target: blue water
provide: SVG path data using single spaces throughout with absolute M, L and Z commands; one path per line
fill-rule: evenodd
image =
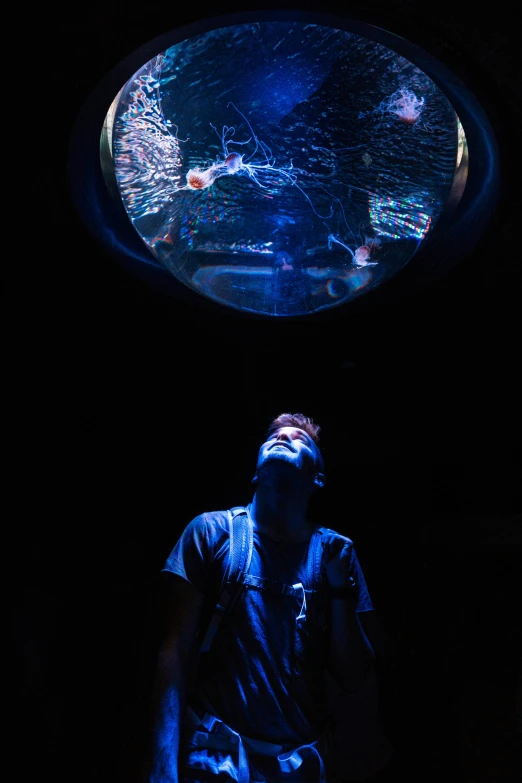
M 442 214 L 456 172 L 459 129 L 458 117 L 442 91 L 418 68 L 388 48 L 345 31 L 315 25 L 269 21 L 223 28 L 180 42 L 146 64 L 125 84 L 115 110 L 112 140 L 114 167 L 120 193 L 130 219 L 157 262 L 196 292 L 231 307 L 273 315 L 301 315 L 344 303 L 378 286 L 409 263 Z

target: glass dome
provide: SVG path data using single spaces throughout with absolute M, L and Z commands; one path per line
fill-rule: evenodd
M 259 21 L 221 27 L 181 40 L 147 61 L 122 87 L 106 115 L 101 142 L 102 168 L 107 185 L 121 201 L 134 228 L 155 261 L 184 285 L 207 298 L 236 309 L 272 316 L 300 316 L 345 304 L 382 285 L 409 264 L 432 233 L 448 204 L 461 196 L 466 182 L 468 158 L 465 134 L 456 111 L 440 87 L 415 64 L 382 43 L 336 27 L 292 21 Z

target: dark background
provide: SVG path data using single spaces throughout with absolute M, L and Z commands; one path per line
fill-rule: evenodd
M 396 749 L 397 778 L 407 781 L 515 781 L 520 742 L 520 602 L 515 597 L 521 561 L 520 450 L 520 211 L 521 65 L 519 28 L 505 0 L 495 4 L 391 2 L 348 3 L 319 9 L 369 22 L 419 44 L 451 67 L 482 102 L 499 140 L 502 183 L 498 209 L 474 251 L 432 286 L 378 306 L 328 317 L 274 322 L 164 297 L 127 272 L 89 234 L 72 205 L 66 185 L 67 148 L 75 116 L 103 76 L 142 44 L 176 27 L 202 18 L 257 7 L 232 3 L 210 8 L 153 2 L 75 4 L 61 10 L 48 7 L 24 21 L 25 98 L 30 141 L 23 151 L 29 195 L 20 211 L 26 226 L 4 266 L 3 314 L 7 524 L 17 540 L 14 586 L 14 631 L 20 726 L 25 738 L 18 769 L 44 780 L 129 781 L 136 780 L 158 628 L 157 587 L 158 571 L 184 526 L 200 511 L 249 502 L 256 450 L 272 417 L 283 411 L 302 411 L 322 425 L 327 484 L 314 503 L 314 516 L 354 539 L 376 607 L 397 647 L 396 663 L 384 677 L 381 698 L 383 720 Z

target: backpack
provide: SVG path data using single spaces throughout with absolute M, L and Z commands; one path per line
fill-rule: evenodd
M 356 694 L 345 694 L 327 673 L 326 680 L 330 709 L 330 717 L 333 728 L 332 733 L 334 765 L 340 778 L 344 780 L 365 780 L 386 766 L 393 753 L 393 748 L 383 733 L 378 720 L 378 703 L 377 682 L 374 668 L 372 668 L 366 682 Z M 300 583 L 290 586 L 272 582 L 249 574 L 253 548 L 253 528 L 246 508 L 240 506 L 231 508 L 228 512 L 230 524 L 230 545 L 228 558 L 225 558 L 219 596 L 199 647 L 199 654 L 208 652 L 221 622 L 226 613 L 230 612 L 246 585 L 262 586 L 266 589 L 285 594 L 293 591 L 297 596 L 302 590 L 303 606 L 306 606 L 304 586 Z M 314 529 L 309 545 L 306 570 L 309 589 L 320 590 L 322 583 L 322 539 L 325 534 L 332 531 L 325 527 L 319 526 Z

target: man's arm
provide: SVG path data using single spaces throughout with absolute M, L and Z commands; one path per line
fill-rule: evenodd
M 204 595 L 185 580 L 172 576 L 172 584 L 168 585 L 165 614 L 165 629 L 158 655 L 152 702 L 152 732 L 150 754 L 150 783 L 178 783 L 178 756 L 180 733 L 186 703 L 187 689 L 191 682 L 196 655 L 196 637 L 200 622 Z
M 377 611 L 373 610 L 358 612 L 358 618 L 361 626 L 375 654 L 375 660 L 378 671 L 386 671 L 393 665 L 396 652 L 394 642 L 387 633 Z
M 351 574 L 351 565 L 353 545 L 351 540 L 334 533 L 324 541 L 324 564 L 325 572 L 330 589 L 330 627 L 329 654 L 327 664 L 329 672 L 342 689 L 349 693 L 354 693 L 363 685 L 370 670 L 374 663 L 375 653 L 360 623 L 357 610 L 357 594 Z
M 336 598 L 331 598 L 329 658 L 328 656 L 328 670 L 334 679 L 342 689 L 348 693 L 354 693 L 363 685 L 374 662 L 374 652 L 362 629 L 354 601 Z

